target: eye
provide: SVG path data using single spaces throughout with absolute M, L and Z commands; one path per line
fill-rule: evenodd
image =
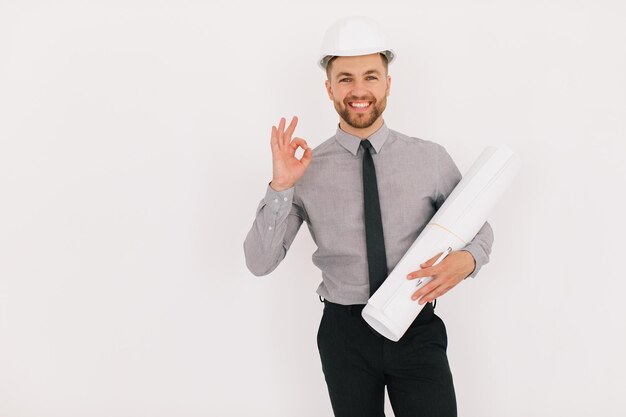
M 369 76 L 368 78 L 376 79 L 378 78 L 374 76 Z
M 342 79 L 338 82 L 342 82 L 346 80 L 349 80 L 351 78 L 344 78 Z

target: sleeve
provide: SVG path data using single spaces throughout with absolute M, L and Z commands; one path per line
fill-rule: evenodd
M 438 150 L 438 166 L 437 195 L 435 203 L 437 211 L 446 199 L 452 192 L 462 177 L 456 165 L 448 153 L 443 146 L 437 144 Z M 489 262 L 491 250 L 493 242 L 493 231 L 489 223 L 485 222 L 474 238 L 461 249 L 469 252 L 473 257 L 475 261 L 475 268 L 469 276 L 475 278 L 481 268 Z
M 280 263 L 284 258 L 306 216 L 304 209 L 294 202 L 294 186 L 279 192 L 274 190 L 268 183 L 265 196 L 258 205 L 254 222 L 245 239 L 243 246 L 247 268 L 256 276 L 262 276 L 271 273 Z

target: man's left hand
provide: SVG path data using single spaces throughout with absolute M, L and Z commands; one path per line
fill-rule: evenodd
M 436 255 L 424 263 L 420 265 L 421 269 L 412 272 L 408 274 L 407 279 L 413 279 L 427 277 L 434 278 L 413 294 L 412 299 L 415 300 L 419 299 L 419 304 L 424 304 L 433 300 L 446 293 L 472 273 L 475 267 L 475 261 L 471 253 L 465 250 L 451 252 L 440 263 L 435 266 L 431 266 L 441 254 L 441 252 Z

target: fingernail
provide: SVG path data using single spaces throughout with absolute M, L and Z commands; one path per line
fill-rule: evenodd
M 410 279 L 411 278 L 411 274 L 409 274 L 405 277 L 408 279 Z

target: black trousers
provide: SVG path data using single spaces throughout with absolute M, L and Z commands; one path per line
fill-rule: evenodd
M 386 385 L 395 417 L 457 417 L 456 400 L 452 377 L 446 353 L 447 345 L 447 333 L 444 323 L 434 312 L 432 302 L 426 305 L 401 339 L 397 343 L 386 339 L 370 328 L 361 315 L 364 305 L 345 306 L 324 301 L 324 310 L 317 336 L 317 343 L 333 410 L 336 417 L 384 417 L 384 390 Z

